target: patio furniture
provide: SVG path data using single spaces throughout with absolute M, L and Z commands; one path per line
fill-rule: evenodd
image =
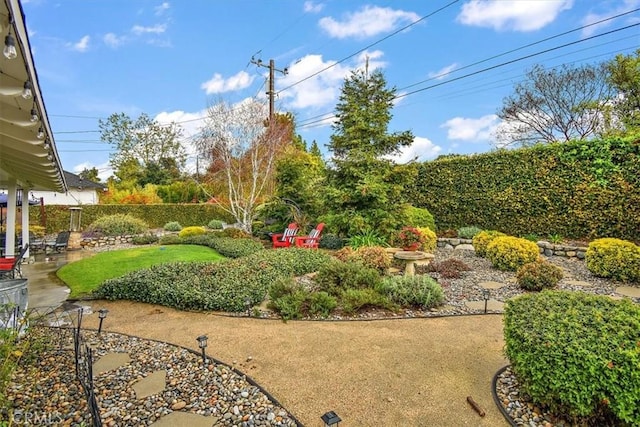
M 271 235 L 273 248 L 290 247 L 293 243 L 296 235 L 298 231 L 298 225 L 294 222 L 290 223 L 283 233 L 275 233 Z
M 70 235 L 70 231 L 63 231 L 58 233 L 57 237 L 55 241 L 45 241 L 45 254 L 48 248 L 51 248 L 57 252 L 67 249 L 68 244 Z
M 299 236 L 295 237 L 295 247 L 317 249 L 319 245 L 320 240 L 322 231 L 324 227 L 324 223 L 319 223 L 309 234 L 308 236 Z
M 21 267 L 21 262 L 29 247 L 29 244 L 26 244 L 20 251 L 18 255 L 14 257 L 10 258 L 0 258 L 0 278 L 5 279 L 15 279 L 17 275 L 17 277 L 22 278 Z
M 34 233 L 30 231 L 29 234 L 29 246 L 31 250 L 31 252 L 35 253 L 40 250 L 44 250 L 45 248 L 45 240 L 42 238 L 38 238 Z

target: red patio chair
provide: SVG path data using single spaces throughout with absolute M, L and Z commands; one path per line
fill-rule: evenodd
M 271 235 L 272 240 L 273 248 L 290 247 L 293 243 L 298 230 L 298 225 L 294 222 L 290 223 L 283 233 L 275 233 Z
M 295 247 L 317 249 L 320 241 L 322 231 L 324 227 L 324 223 L 319 223 L 309 234 L 308 236 L 299 236 L 295 237 Z
M 29 247 L 29 244 L 25 244 L 25 245 L 17 256 L 10 258 L 0 258 L 0 278 L 6 278 L 15 279 L 16 276 L 22 278 L 21 267 L 21 262 Z

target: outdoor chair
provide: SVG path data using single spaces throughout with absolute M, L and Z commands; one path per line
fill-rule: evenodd
M 55 241 L 49 241 L 45 242 L 45 251 L 46 253 L 48 248 L 51 248 L 57 252 L 59 252 L 62 250 L 66 250 L 68 245 L 70 235 L 70 231 L 63 231 L 58 233 L 57 237 Z
M 29 247 L 29 244 L 25 244 L 25 245 L 20 251 L 18 255 L 12 258 L 6 258 L 4 257 L 0 258 L 0 279 L 14 279 L 17 277 L 22 278 L 21 267 L 21 262 Z
M 290 223 L 283 233 L 275 233 L 271 235 L 272 240 L 273 248 L 290 247 L 293 243 L 298 231 L 298 225 L 294 222 Z
M 299 236 L 295 237 L 295 247 L 317 249 L 319 245 L 320 240 L 322 231 L 324 227 L 324 223 L 319 223 L 309 234 L 308 236 Z
M 44 250 L 45 246 L 45 240 L 42 238 L 38 238 L 31 230 L 29 233 L 29 246 L 31 250 L 31 252 L 35 253 L 40 250 Z

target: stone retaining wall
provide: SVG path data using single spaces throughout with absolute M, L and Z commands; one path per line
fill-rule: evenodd
M 80 246 L 83 248 L 87 247 L 90 248 L 97 247 L 118 245 L 131 244 L 135 235 L 123 235 L 121 236 L 113 236 L 94 238 L 90 238 L 84 237 L 80 242 Z
M 583 247 L 571 246 L 559 244 L 555 244 L 544 241 L 540 241 L 536 243 L 540 249 L 540 253 L 546 256 L 561 256 L 571 258 L 584 259 L 587 248 Z M 473 249 L 472 243 L 472 239 L 452 238 L 438 238 L 437 244 L 437 248 L 454 249 L 462 250 L 467 249 Z

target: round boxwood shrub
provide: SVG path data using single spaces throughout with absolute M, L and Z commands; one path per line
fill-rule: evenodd
M 321 238 L 319 242 L 319 247 L 325 249 L 336 250 L 340 249 L 344 247 L 344 239 L 334 234 L 328 233 L 326 234 L 322 234 Z
M 495 230 L 486 230 L 480 232 L 474 236 L 472 240 L 472 244 L 475 250 L 476 255 L 482 257 L 486 257 L 486 250 L 489 243 L 494 239 L 501 236 L 506 236 L 506 234 Z
M 501 270 L 511 271 L 515 271 L 524 264 L 535 261 L 539 256 L 539 248 L 536 243 L 531 242 L 525 239 L 511 236 L 499 236 L 492 240 L 487 247 L 486 253 L 486 257 L 492 262 L 493 266 Z
M 405 210 L 405 214 L 407 218 L 407 226 L 414 227 L 426 227 L 430 229 L 435 231 L 436 228 L 434 219 L 432 215 L 428 210 L 424 208 L 420 208 L 412 206 L 408 206 Z
M 554 288 L 563 277 L 563 273 L 561 268 L 539 257 L 537 260 L 523 265 L 517 270 L 516 277 L 517 282 L 521 288 L 530 291 L 540 291 L 544 289 Z
M 612 426 L 640 426 L 640 318 L 640 307 L 629 300 L 616 301 L 606 296 L 591 295 L 580 292 L 546 290 L 539 293 L 526 294 L 506 301 L 504 319 L 505 352 L 521 387 L 521 393 L 529 395 L 534 405 L 546 406 L 553 412 L 568 417 L 571 425 Z
M 603 238 L 592 241 L 589 245 L 585 255 L 586 265 L 589 271 L 595 275 L 601 277 L 614 279 L 627 282 L 640 282 L 640 247 L 631 242 L 624 240 L 612 238 Z
M 149 227 L 144 221 L 129 214 L 116 214 L 105 216 L 99 218 L 90 225 L 85 232 L 90 234 L 93 233 L 106 236 L 113 236 L 132 235 L 144 233 Z
M 172 221 L 167 223 L 163 226 L 164 231 L 178 232 L 182 230 L 182 227 L 180 223 L 176 221 Z
M 182 229 L 178 234 L 178 236 L 182 238 L 186 237 L 202 235 L 206 233 L 206 231 L 204 227 L 198 226 L 190 226 Z
M 208 228 L 215 230 L 219 230 L 223 229 L 224 222 L 220 220 L 216 219 L 212 219 L 208 224 Z
M 437 236 L 435 232 L 431 229 L 427 227 L 418 227 L 417 229 L 423 237 L 424 241 L 420 250 L 432 253 L 436 250 L 437 244 Z

